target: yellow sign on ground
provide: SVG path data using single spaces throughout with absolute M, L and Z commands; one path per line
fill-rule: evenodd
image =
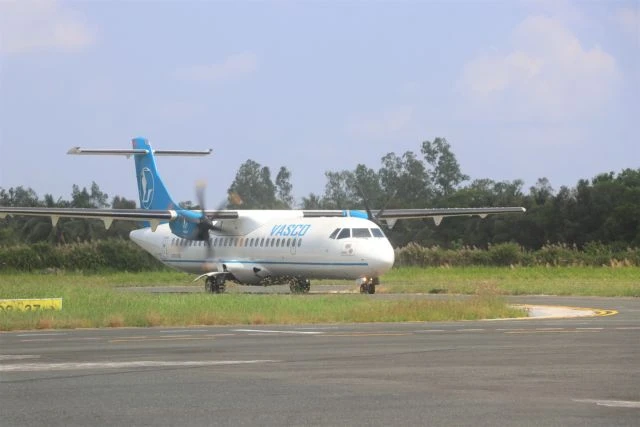
M 12 311 L 24 311 L 47 310 L 62 310 L 62 298 L 46 298 L 44 299 L 0 299 L 0 313 Z

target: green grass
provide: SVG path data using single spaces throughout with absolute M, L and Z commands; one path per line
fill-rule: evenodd
M 411 268 L 394 269 L 381 279 L 378 293 L 442 293 L 475 295 L 466 301 L 398 300 L 382 300 L 363 295 L 268 295 L 228 294 L 223 295 L 195 294 L 155 294 L 124 292 L 121 287 L 184 285 L 202 286 L 202 282 L 192 283 L 194 276 L 177 272 L 114 273 L 84 275 L 80 273 L 40 274 L 0 274 L 0 298 L 32 298 L 63 297 L 63 311 L 0 313 L 0 330 L 51 328 L 194 325 L 335 323 L 354 322 L 437 321 L 523 316 L 523 312 L 506 306 L 500 295 L 640 296 L 640 267 L 601 268 L 583 267 L 564 267 L 556 268 L 534 267 L 501 268 L 495 267 L 441 268 Z M 311 285 L 348 285 L 357 289 L 353 281 L 314 281 Z
M 640 296 L 640 267 L 532 267 L 483 267 L 431 268 L 405 267 L 394 269 L 382 278 L 381 292 L 398 293 L 432 293 L 475 294 L 482 291 L 503 295 L 541 295 L 582 296 Z
M 137 326 L 236 325 L 369 322 L 457 320 L 524 316 L 524 312 L 506 305 L 501 298 L 489 294 L 479 295 L 467 301 L 389 300 L 374 299 L 366 295 L 268 295 L 232 294 L 218 295 L 202 294 L 156 294 L 125 292 L 118 288 L 125 286 L 136 286 L 152 284 L 190 284 L 191 276 L 175 273 L 142 273 L 102 275 L 62 274 L 54 275 L 13 274 L 0 276 L 0 298 L 36 298 L 63 297 L 63 311 L 0 312 L 0 330 Z

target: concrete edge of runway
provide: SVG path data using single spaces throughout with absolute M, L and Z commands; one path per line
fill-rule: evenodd
M 584 317 L 607 316 L 617 314 L 617 311 L 613 310 L 607 310 L 591 308 L 574 307 L 566 306 L 532 305 L 527 304 L 514 304 L 511 306 L 525 309 L 528 313 L 528 317 L 521 319 L 554 319 L 571 318 Z M 498 321 L 502 319 L 494 319 Z

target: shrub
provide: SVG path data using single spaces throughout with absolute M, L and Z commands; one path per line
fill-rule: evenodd
M 494 245 L 490 245 L 488 249 L 491 265 L 498 266 L 505 266 L 520 264 L 522 249 L 517 243 L 501 243 Z

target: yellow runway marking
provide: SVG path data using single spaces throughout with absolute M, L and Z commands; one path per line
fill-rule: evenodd
M 618 314 L 618 312 L 617 310 L 607 309 L 599 309 L 594 311 L 596 311 L 596 316 L 602 317 L 606 316 L 610 316 Z
M 25 311 L 48 310 L 62 310 L 62 298 L 41 298 L 39 299 L 0 299 L 0 311 Z

